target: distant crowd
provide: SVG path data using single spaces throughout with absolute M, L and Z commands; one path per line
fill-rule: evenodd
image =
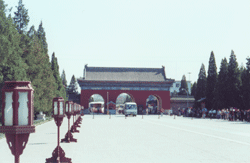
M 211 118 L 222 119 L 232 121 L 245 121 L 250 122 L 250 109 L 248 110 L 239 110 L 241 109 L 231 107 L 230 109 L 226 108 L 217 110 L 211 109 L 212 110 L 208 110 L 205 108 L 202 109 L 200 108 L 197 109 L 189 107 L 191 108 L 178 109 L 178 113 L 179 115 L 183 115 L 183 117 L 189 117 L 206 118 Z

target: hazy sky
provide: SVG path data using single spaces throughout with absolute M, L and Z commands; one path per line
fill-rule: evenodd
M 211 51 L 214 51 L 218 73 L 221 61 L 225 56 L 228 60 L 232 49 L 235 52 L 239 66 L 246 63 L 246 59 L 250 54 L 250 0 L 200 0 L 99 0 L 45 0 L 41 1 L 31 0 L 23 0 L 23 1 L 30 17 L 29 27 L 34 24 L 36 29 L 42 20 L 45 29 L 50 59 L 54 51 L 59 62 L 60 73 L 65 69 L 68 85 L 73 74 L 78 78 L 83 76 L 84 65 L 92 66 L 115 67 L 138 67 L 161 68 L 164 64 L 167 78 L 178 80 L 185 74 L 189 81 L 188 72 L 191 72 L 190 77 L 192 82 L 197 81 L 199 71 L 202 63 L 204 63 L 207 71 L 209 59 Z M 6 4 L 13 8 L 12 12 L 16 11 L 16 7 L 19 0 L 5 0 Z

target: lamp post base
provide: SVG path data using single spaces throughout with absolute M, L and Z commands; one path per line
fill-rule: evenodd
M 6 140 L 9 147 L 12 153 L 15 157 L 15 163 L 19 163 L 20 161 L 20 156 L 23 152 L 24 148 L 25 148 L 28 141 L 29 135 L 29 133 L 24 133 L 26 134 L 5 134 L 6 136 Z
M 60 162 L 67 163 L 72 163 L 71 160 L 71 158 L 69 158 L 65 157 L 65 153 L 63 149 L 59 146 L 57 146 L 54 150 L 52 154 L 52 157 L 51 158 L 47 158 L 46 161 L 46 163 L 62 163 Z
M 68 143 L 73 142 L 77 142 L 77 139 L 73 138 L 73 135 L 69 130 L 66 134 L 64 139 L 61 139 L 61 142 L 65 142 Z
M 70 131 L 73 133 L 75 133 L 75 132 L 79 133 L 79 130 L 77 130 L 75 125 L 72 126 Z

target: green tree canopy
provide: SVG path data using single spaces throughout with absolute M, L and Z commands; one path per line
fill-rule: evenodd
M 218 80 L 216 86 L 215 92 L 214 109 L 221 109 L 226 108 L 228 107 L 227 100 L 226 96 L 225 96 L 227 93 L 227 86 L 226 84 L 228 80 L 228 63 L 226 58 L 225 58 L 221 60 L 220 70 L 218 76 Z
M 226 83 L 227 85 L 227 94 L 225 95 L 227 99 L 228 106 L 231 107 L 239 107 L 240 105 L 241 100 L 240 97 L 240 84 L 241 86 L 240 74 L 238 66 L 238 61 L 237 63 L 236 55 L 235 55 L 233 50 L 232 49 L 231 53 L 228 66 L 228 79 Z
M 241 79 L 242 83 L 241 88 L 242 102 L 243 106 L 240 108 L 245 109 L 249 109 L 250 107 L 250 99 L 249 101 L 250 97 L 250 58 L 248 58 L 250 57 L 246 58 L 247 62 L 246 64 L 246 68 L 243 69 L 241 73 Z
M 52 56 L 51 66 L 54 78 L 55 78 L 56 84 L 57 89 L 56 94 L 57 97 L 63 97 L 66 102 L 67 99 L 66 94 L 66 90 L 64 86 L 63 87 L 62 78 L 60 76 L 59 71 L 59 67 L 57 59 L 55 56 L 55 53 L 53 53 Z
M 70 85 L 69 85 L 67 89 L 67 93 L 73 93 L 78 94 L 78 84 L 76 80 L 74 74 L 71 79 Z
M 186 77 L 184 74 L 182 77 L 181 83 L 181 87 L 179 89 L 179 95 L 186 95 L 188 91 L 187 80 L 186 82 Z
M 38 37 L 41 42 L 43 49 L 45 53 L 48 53 L 48 45 L 46 39 L 46 34 L 44 29 L 42 25 L 42 20 L 37 31 L 37 33 L 36 33 Z
M 217 68 L 214 55 L 213 51 L 212 51 L 210 56 L 209 63 L 208 74 L 207 78 L 206 91 L 206 106 L 208 109 L 212 109 L 213 108 L 214 100 L 215 89 L 217 81 Z
M 65 88 L 67 87 L 67 85 L 66 74 L 64 70 L 63 71 L 61 75 L 62 82 Z
M 4 81 L 23 81 L 27 80 L 26 73 L 27 66 L 23 61 L 20 55 L 22 51 L 19 46 L 20 40 L 20 36 L 15 27 L 13 23 L 13 19 L 9 16 L 7 18 L 5 12 L 6 6 L 2 0 L 0 0 L 0 43 L 1 41 L 0 48 L 0 91 L 4 85 Z M 2 94 L 0 94 L 0 107 L 2 104 Z
M 21 34 L 22 33 L 26 30 L 30 19 L 28 15 L 28 10 L 25 8 L 23 2 L 22 4 L 22 0 L 19 0 L 18 6 L 16 6 L 17 10 L 18 11 L 14 12 L 15 16 L 14 15 L 14 20 L 16 27 L 17 31 Z
M 200 70 L 198 77 L 197 86 L 195 97 L 195 99 L 196 101 L 201 99 L 202 98 L 206 97 L 205 96 L 206 86 L 206 73 L 204 64 L 202 64 Z
M 195 81 L 194 84 L 192 86 L 191 91 L 191 95 L 195 97 L 195 96 L 197 89 L 197 83 Z

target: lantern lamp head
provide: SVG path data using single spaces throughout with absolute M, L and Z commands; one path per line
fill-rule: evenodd
M 57 98 L 53 98 L 53 115 L 56 116 L 62 116 L 62 118 L 65 114 L 64 103 L 64 99 L 61 97 L 55 97 Z
M 65 113 L 68 114 L 72 114 L 73 110 L 72 107 L 73 109 L 72 105 L 73 107 L 73 102 L 71 101 L 66 101 L 65 106 L 66 104 L 65 109 Z
M 32 126 L 33 124 L 33 114 L 34 110 L 33 103 L 33 93 L 34 89 L 32 88 L 31 83 L 30 81 L 5 81 L 2 90 L 2 108 L 3 106 L 2 113 L 2 117 L 3 115 L 2 122 L 3 126 Z

